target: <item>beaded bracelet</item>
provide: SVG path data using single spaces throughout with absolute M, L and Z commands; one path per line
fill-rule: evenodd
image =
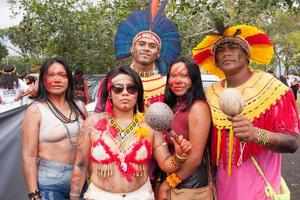
M 176 167 L 176 168 L 181 166 L 186 160 L 188 158 L 181 157 L 177 154 L 176 153 L 172 156 L 171 161 L 174 167 Z
M 182 157 L 180 156 L 176 153 L 175 152 L 174 157 L 177 163 L 178 161 L 179 164 L 183 164 L 187 159 L 187 157 Z
M 70 197 L 79 198 L 80 197 L 80 193 L 72 192 L 70 192 L 69 195 Z
M 41 198 L 40 192 L 37 190 L 36 190 L 33 192 L 28 194 L 29 199 L 32 200 L 36 200 Z
M 258 134 L 256 140 L 257 138 L 257 143 L 264 145 L 265 145 L 270 142 L 269 134 L 269 130 L 268 132 L 267 130 L 258 128 L 257 132 Z
M 182 182 L 182 179 L 179 178 L 176 174 L 177 173 L 171 173 L 166 179 L 166 181 L 168 185 L 171 189 L 175 188 L 176 186 Z

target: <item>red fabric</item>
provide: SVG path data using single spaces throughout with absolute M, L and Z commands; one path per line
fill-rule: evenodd
M 261 34 L 258 34 L 251 36 L 245 38 L 245 40 L 249 43 L 250 47 L 251 45 L 260 44 L 272 45 L 272 44 L 268 36 L 264 34 L 260 33 Z
M 277 101 L 275 105 L 271 105 L 268 109 L 257 118 L 254 119 L 252 123 L 256 127 L 262 128 L 274 132 L 279 132 L 285 134 L 295 135 L 299 134 L 299 122 L 298 111 L 296 103 L 294 99 L 293 93 L 290 89 L 281 99 Z M 256 143 L 251 142 L 247 142 L 242 157 L 244 161 L 251 155 L 257 155 L 267 149 L 264 147 Z M 226 135 L 227 135 L 225 127 L 221 132 L 221 157 L 224 169 L 227 165 L 227 159 L 226 150 L 228 144 Z M 212 133 L 212 164 L 216 164 L 217 148 L 217 129 L 218 128 L 214 127 Z M 235 158 L 234 162 L 236 165 L 240 155 L 240 144 L 239 140 L 236 140 L 234 148 L 234 154 Z
M 220 162 L 222 158 L 223 163 L 228 163 L 226 162 L 227 158 L 227 150 L 226 152 L 227 146 L 227 140 L 226 135 L 227 133 L 225 128 L 223 128 L 221 132 L 221 140 L 220 155 Z M 223 166 L 225 170 L 226 166 L 226 165 Z
M 216 158 L 215 159 L 211 159 L 212 164 L 215 165 L 216 165 L 216 161 L 217 149 L 217 134 L 214 134 L 215 133 L 217 133 L 217 129 L 218 128 L 214 127 L 213 126 L 212 131 L 213 134 L 211 135 L 211 152 L 212 158 Z
M 103 85 L 104 81 L 102 80 L 100 83 L 97 94 L 97 98 L 98 98 L 94 112 L 96 113 L 100 113 L 101 109 L 101 92 Z

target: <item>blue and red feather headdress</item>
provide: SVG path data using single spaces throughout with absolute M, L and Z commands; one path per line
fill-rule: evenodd
M 151 0 L 149 6 L 147 10 L 135 12 L 129 16 L 126 20 L 121 23 L 117 31 L 115 39 L 115 46 L 116 58 L 119 59 L 125 58 L 131 56 L 131 47 L 135 36 L 144 31 L 146 32 L 149 31 L 154 33 L 158 36 L 161 43 L 160 50 L 160 58 L 156 61 L 156 65 L 160 73 L 165 74 L 170 63 L 174 60 L 180 55 L 181 47 L 180 36 L 177 28 L 175 24 L 170 20 L 166 18 L 163 14 L 164 9 L 167 3 L 167 0 L 163 2 L 158 10 L 159 0 Z

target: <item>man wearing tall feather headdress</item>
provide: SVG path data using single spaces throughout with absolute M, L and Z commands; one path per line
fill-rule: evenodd
M 271 60 L 273 52 L 273 47 L 267 35 L 255 27 L 244 25 L 240 25 L 227 28 L 223 26 L 218 26 L 219 34 L 211 34 L 205 37 L 193 50 L 193 59 L 205 70 L 224 79 L 210 86 L 207 91 L 206 96 L 211 109 L 213 123 L 212 140 L 212 163 L 217 166 L 216 183 L 217 195 L 218 199 L 243 200 L 250 200 L 257 199 L 261 200 L 268 199 L 280 192 L 281 176 L 281 153 L 290 152 L 295 152 L 299 145 L 299 122 L 297 106 L 296 106 L 292 91 L 273 76 L 265 72 L 252 69 L 250 63 L 255 62 L 259 64 L 268 64 Z M 227 87 L 234 88 L 240 92 L 244 98 L 245 106 L 241 114 L 234 116 L 227 116 L 221 110 L 219 104 L 219 99 L 220 95 Z M 258 171 L 259 166 L 261 168 L 266 180 L 263 177 Z M 266 184 L 267 180 L 271 185 Z M 264 190 L 268 185 L 268 190 Z M 254 165 L 258 162 L 258 166 Z
M 163 13 L 165 7 L 167 3 L 167 0 L 163 1 L 159 7 L 160 0 L 151 0 L 149 4 L 149 9 L 135 12 L 120 24 L 115 39 L 115 46 L 116 58 L 119 60 L 132 56 L 132 62 L 131 67 L 138 73 L 142 80 L 144 89 L 144 99 L 146 108 L 151 104 L 158 101 L 162 102 L 166 81 L 165 75 L 169 64 L 179 56 L 181 48 L 180 41 L 180 37 L 176 25 L 170 20 L 165 17 Z M 99 112 L 100 108 L 99 99 L 94 112 Z

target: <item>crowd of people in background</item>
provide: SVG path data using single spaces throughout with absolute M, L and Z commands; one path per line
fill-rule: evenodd
M 23 105 L 29 104 L 34 100 L 37 95 L 38 90 L 39 82 L 36 75 L 26 74 L 23 79 L 18 73 L 16 66 L 8 64 L 4 64 L 6 65 L 1 65 L 0 74 L 0 113 L 14 108 Z M 84 73 L 82 69 L 76 69 L 72 77 L 73 82 L 74 80 L 74 95 L 77 99 L 82 101 L 87 105 L 90 101 L 90 96 L 88 92 L 88 86 L 87 81 L 83 78 Z

